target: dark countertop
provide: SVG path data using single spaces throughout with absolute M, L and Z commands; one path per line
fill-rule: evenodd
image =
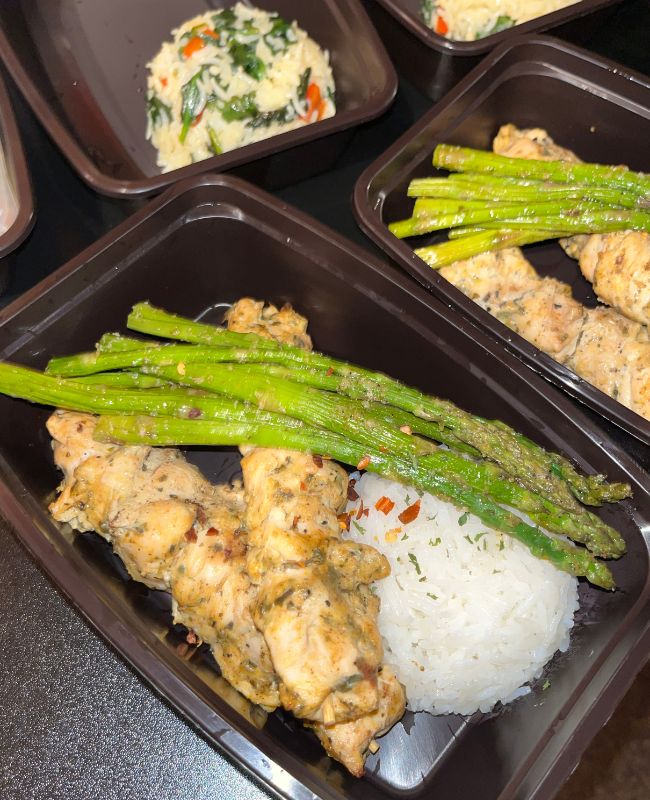
M 229 800 L 270 796 L 221 753 L 208 744 L 107 645 L 49 581 L 22 548 L 5 523 L 0 521 L 0 646 L 4 654 L 0 675 L 0 693 L 4 712 L 0 735 L 0 796 L 5 800 L 40 800 L 114 798 L 183 800 L 187 798 Z M 25 145 L 36 196 L 37 220 L 31 236 L 16 252 L 0 262 L 0 305 L 6 304 L 47 275 L 130 214 L 138 204 L 101 198 L 85 186 L 63 159 L 8 80 Z M 649 671 L 640 674 L 616 713 L 596 738 L 560 796 L 561 800 L 609 797 L 618 800 L 640 800 L 650 795 L 650 728 Z M 275 193 L 369 249 L 374 249 L 354 223 L 349 200 L 356 178 L 364 168 L 429 107 L 430 102 L 403 80 L 396 103 L 383 118 L 358 130 L 334 171 Z M 650 3 L 646 0 L 626 0 L 606 28 L 590 43 L 591 49 L 650 75 Z M 646 470 L 650 470 L 650 449 L 603 422 L 603 426 Z

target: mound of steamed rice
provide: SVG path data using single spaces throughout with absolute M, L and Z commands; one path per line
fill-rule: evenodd
M 158 150 L 158 165 L 166 172 L 334 115 L 334 84 L 328 56 L 294 21 L 290 23 L 276 14 L 238 3 L 233 7 L 196 16 L 172 32 L 173 40 L 165 43 L 147 66 L 149 70 L 147 98 L 148 117 L 147 136 Z
M 566 651 L 574 613 L 578 606 L 576 579 L 532 555 L 526 547 L 506 535 L 490 530 L 474 516 L 460 512 L 453 505 L 367 472 L 353 486 L 360 498 L 349 503 L 348 510 L 365 509 L 352 517 L 349 536 L 378 548 L 391 561 L 391 575 L 373 586 L 381 602 L 379 626 L 384 642 L 386 662 L 393 665 L 406 690 L 410 710 L 466 714 L 489 711 L 498 701 L 507 703 L 531 690 L 525 685 L 537 678 L 557 650 Z M 419 500 L 420 504 L 418 516 L 411 522 L 400 522 L 399 515 Z
M 450 39 L 460 41 L 473 41 L 550 13 L 578 2 L 578 0 L 422 0 L 422 15 L 426 24 L 436 32 Z

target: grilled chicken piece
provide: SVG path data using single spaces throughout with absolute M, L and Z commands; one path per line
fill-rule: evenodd
M 250 700 L 270 710 L 279 706 L 277 682 L 264 639 L 255 627 L 249 610 L 254 591 L 246 572 L 245 534 L 240 529 L 243 510 L 242 492 L 210 484 L 177 450 L 139 446 L 121 446 L 94 442 L 95 416 L 56 410 L 46 424 L 52 436 L 55 462 L 65 472 L 60 495 L 49 507 L 54 518 L 80 531 L 95 530 L 108 540 L 123 560 L 130 575 L 155 589 L 171 590 L 175 620 L 188 626 L 210 645 L 225 678 Z
M 342 468 L 328 460 L 290 451 L 247 448 L 242 464 L 246 491 L 250 549 L 248 563 L 249 574 L 260 590 L 252 613 L 270 648 L 274 666 L 281 679 L 280 694 L 284 706 L 308 721 L 331 756 L 344 764 L 354 775 L 361 776 L 367 750 L 377 748 L 373 738 L 388 730 L 405 712 L 404 690 L 391 669 L 380 666 L 383 653 L 377 626 L 378 602 L 367 585 L 389 573 L 388 561 L 373 548 L 341 540 L 337 514 L 343 509 L 347 495 L 347 475 Z M 228 316 L 228 328 L 242 332 L 257 332 L 259 318 L 265 320 L 266 335 L 296 345 L 296 331 L 301 332 L 299 346 L 311 347 L 305 320 L 286 305 L 281 312 L 247 299 L 235 304 Z
M 611 306 L 630 319 L 646 325 L 650 324 L 650 234 L 639 231 L 625 231 L 607 234 L 580 235 L 560 241 L 569 256 L 577 259 L 584 277 L 592 283 L 596 295 L 603 302 Z M 544 130 L 538 129 L 519 130 L 513 125 L 506 125 L 501 128 L 494 141 L 493 146 L 495 152 L 504 156 L 544 160 L 560 160 L 579 162 L 579 158 L 571 151 L 556 145 Z
M 594 385 L 640 415 L 650 419 L 650 336 L 647 328 L 606 307 L 587 309 L 572 297 L 570 287 L 552 278 L 541 278 L 519 249 L 512 249 L 481 254 L 469 260 L 456 262 L 439 270 L 441 275 L 513 330 Z
M 377 710 L 350 722 L 329 726 L 317 725 L 313 727 L 324 748 L 333 757 L 344 763 L 349 771 L 356 777 L 362 777 L 364 770 L 365 754 L 369 751 L 375 753 L 378 748 L 375 738 L 387 732 L 404 715 L 405 701 L 404 690 L 392 669 L 386 665 L 381 668 L 378 676 L 379 704 Z
M 520 129 L 512 124 L 506 124 L 500 128 L 493 142 L 493 149 L 495 153 L 512 158 L 518 158 L 542 160 L 560 160 L 574 162 L 581 161 L 573 152 L 557 145 L 544 128 Z
M 357 547 L 360 558 L 355 561 L 355 580 L 337 568 L 349 559 L 330 559 L 330 545 L 339 546 L 340 525 L 337 516 L 346 504 L 348 479 L 345 470 L 337 464 L 301 453 L 258 448 L 247 454 L 242 461 L 249 530 L 248 572 L 258 587 L 258 596 L 253 608 L 253 618 L 267 641 L 274 666 L 281 680 L 280 695 L 283 706 L 299 717 L 330 724 L 355 718 L 375 710 L 378 703 L 377 676 L 383 653 L 377 626 L 378 602 L 372 592 L 358 592 L 359 579 L 376 580 L 388 574 L 388 562 L 371 547 Z M 358 568 L 358 560 L 368 559 L 371 568 Z
M 264 301 L 256 301 L 250 298 L 242 298 L 231 307 L 225 316 L 229 329 L 235 331 L 255 334 L 262 337 L 275 340 L 306 349 L 311 349 L 312 345 L 311 339 L 307 333 L 307 319 L 296 312 L 288 303 L 279 310 L 271 304 L 265 305 Z

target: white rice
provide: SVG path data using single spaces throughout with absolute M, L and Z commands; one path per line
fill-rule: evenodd
M 237 3 L 233 8 L 205 13 L 191 19 L 172 32 L 173 41 L 163 43 L 160 51 L 147 66 L 149 70 L 147 100 L 148 116 L 147 137 L 158 150 L 158 165 L 167 171 L 330 117 L 335 113 L 333 79 L 328 56 L 295 22 L 288 24 L 278 15 Z
M 354 487 L 369 514 L 351 520 L 350 537 L 374 546 L 389 558 L 392 574 L 373 587 L 381 601 L 379 625 L 384 642 L 386 662 L 394 665 L 407 693 L 409 709 L 443 713 L 471 714 L 478 710 L 487 712 L 499 701 L 507 703 L 531 690 L 525 685 L 537 678 L 557 650 L 566 651 L 575 610 L 578 606 L 576 579 L 532 555 L 528 548 L 508 536 L 489 529 L 474 516 L 462 513 L 450 504 L 426 494 L 421 497 L 419 514 L 414 521 L 402 525 L 397 516 L 419 498 L 417 491 L 366 472 Z M 383 496 L 396 503 L 388 515 L 374 507 Z M 349 502 L 348 511 L 359 507 L 359 500 Z
M 507 28 L 545 15 L 578 2 L 578 0 L 422 0 L 422 12 L 425 23 L 435 31 L 444 35 L 449 39 L 461 41 L 473 41 Z

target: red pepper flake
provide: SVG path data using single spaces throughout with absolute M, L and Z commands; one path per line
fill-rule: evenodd
M 400 426 L 399 430 L 404 433 L 408 435 L 412 435 L 412 431 L 411 427 L 407 424 Z
M 363 516 L 366 517 L 370 516 L 369 515 L 369 508 L 364 508 L 363 512 Z
M 168 84 L 168 80 L 166 77 L 162 77 L 161 79 L 161 83 L 163 87 L 166 87 Z
M 364 505 L 363 500 L 361 497 L 360 504 L 360 505 L 356 515 L 356 519 L 359 520 L 363 515 L 364 509 Z
M 375 504 L 375 509 L 387 515 L 394 508 L 395 504 L 391 499 L 386 496 L 382 496 Z
M 334 374 L 334 370 L 331 366 L 330 368 L 328 368 L 326 372 L 326 376 L 330 376 Z
M 206 531 L 206 536 L 216 536 L 219 534 L 219 530 L 213 527 L 211 527 Z
M 349 531 L 350 527 L 350 523 L 354 512 L 349 512 L 345 513 L 340 513 L 337 517 L 340 526 L 342 530 Z
M 207 520 L 205 509 L 202 506 L 198 505 L 196 507 L 196 518 L 200 525 L 204 525 Z
M 293 519 L 291 528 L 295 530 L 300 519 L 300 515 L 296 515 Z
M 364 456 L 359 462 L 357 465 L 357 469 L 362 470 L 363 470 L 367 468 L 371 461 L 370 457 L 368 456 Z
M 421 502 L 419 498 L 412 504 L 406 508 L 401 512 L 398 516 L 399 521 L 403 524 L 407 524 L 415 520 L 418 516 L 420 512 L 420 504 Z
M 323 467 L 323 460 L 322 456 L 318 455 L 314 455 L 313 454 L 312 459 L 314 463 L 319 469 Z
M 300 484 L 300 491 L 305 492 L 307 491 L 307 485 L 305 481 L 301 481 Z
M 380 445 L 379 448 L 380 451 L 383 452 L 387 452 L 387 447 L 382 445 Z
M 194 528 L 192 527 L 187 531 L 186 531 L 184 535 L 186 540 L 189 542 L 196 542 L 197 540 L 197 534 Z
M 358 494 L 354 488 L 355 480 L 350 480 L 347 491 L 347 499 L 351 501 L 355 501 L 360 498 Z
M 188 415 L 187 415 L 189 419 L 195 419 L 201 416 L 202 412 L 199 408 L 193 407 L 188 411 Z

